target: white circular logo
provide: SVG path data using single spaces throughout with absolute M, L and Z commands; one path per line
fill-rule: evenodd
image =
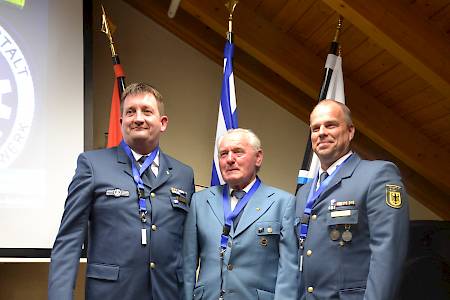
M 32 78 L 28 64 L 20 48 L 4 28 L 0 24 L 0 130 L 0 168 L 8 167 L 21 153 L 25 145 L 29 135 L 32 123 L 35 104 L 34 87 Z

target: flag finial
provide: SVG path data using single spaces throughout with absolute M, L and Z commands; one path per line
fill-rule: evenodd
M 106 15 L 105 9 L 104 9 L 103 5 L 101 5 L 102 11 L 102 24 L 101 31 L 106 34 L 109 40 L 110 44 L 111 51 L 112 57 L 116 56 L 116 54 L 112 34 L 115 30 L 115 27 L 108 19 Z
M 340 33 L 343 27 L 343 18 L 340 14 L 338 20 L 338 26 L 337 24 L 335 35 L 333 41 L 334 42 L 338 42 Z
M 232 27 L 232 23 L 233 15 L 235 8 L 239 1 L 240 0 L 229 0 L 225 5 L 228 10 L 229 14 L 228 21 L 228 30 L 227 37 L 231 42 Z

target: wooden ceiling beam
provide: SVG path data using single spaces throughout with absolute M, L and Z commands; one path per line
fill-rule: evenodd
M 277 74 L 243 51 L 236 47 L 233 62 L 235 74 L 288 111 L 303 121 L 308 122 L 310 113 L 315 101 L 299 89 L 290 84 Z M 183 10 L 179 9 L 174 19 L 168 18 L 166 12 L 170 1 L 152 0 L 148 1 L 136 0 L 123 0 L 147 16 L 220 65 L 223 65 L 223 50 L 225 43 L 225 32 L 221 35 L 199 21 Z
M 238 48 L 235 49 L 234 69 L 235 75 L 244 80 L 253 87 L 272 99 L 285 109 L 289 111 L 300 119 L 307 123 L 309 118 L 309 114 L 314 104 L 315 100 L 304 94 L 266 67 Z M 224 37 L 209 28 L 183 10 L 179 10 L 175 19 L 168 19 L 167 10 L 170 1 L 154 1 L 124 0 L 134 7 L 177 36 L 182 40 L 189 44 L 220 65 L 223 63 L 223 53 Z M 450 219 L 450 208 L 449 195 L 439 190 L 431 183 L 399 160 L 395 158 L 359 132 L 353 144 L 356 151 L 366 158 L 373 159 L 386 159 L 395 161 L 400 168 L 409 194 L 414 197 L 425 206 L 444 219 Z
M 385 49 L 392 55 L 433 86 L 443 95 L 450 99 L 450 44 L 446 36 L 434 28 L 423 19 L 411 12 L 403 1 L 381 0 L 374 1 L 360 0 L 322 0 L 378 44 L 381 48 Z
M 354 121 L 359 130 L 400 159 L 407 165 L 430 180 L 437 183 L 445 191 L 450 190 L 450 160 L 448 153 L 421 134 L 413 127 L 380 103 L 371 95 L 364 91 L 355 83 L 345 77 L 347 104 L 352 110 Z M 282 32 L 273 27 L 269 22 L 261 18 L 245 7 L 245 3 L 239 3 L 234 15 L 234 30 L 235 44 L 279 75 L 314 99 L 319 89 L 324 61 L 315 55 L 308 49 Z M 219 0 L 182 0 L 181 8 L 221 35 L 224 35 L 227 30 L 227 12 L 223 2 Z M 437 163 L 441 164 L 439 168 L 429 168 Z

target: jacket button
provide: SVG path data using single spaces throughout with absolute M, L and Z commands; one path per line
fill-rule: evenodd
M 152 224 L 151 227 L 152 231 L 156 231 L 157 230 L 157 226 L 154 224 Z
M 227 269 L 231 271 L 233 269 L 233 265 L 232 264 L 228 264 L 227 267 Z
M 307 250 L 306 254 L 307 256 L 311 256 L 312 254 L 312 250 Z
M 156 264 L 154 262 L 150 262 L 150 267 L 151 269 L 155 269 L 156 268 Z
M 314 291 L 314 288 L 310 286 L 310 287 L 307 288 L 307 290 L 310 294 L 311 293 Z

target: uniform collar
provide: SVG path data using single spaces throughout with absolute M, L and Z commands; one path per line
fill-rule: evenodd
M 248 192 L 252 187 L 256 181 L 256 176 L 247 186 L 242 189 L 243 190 L 247 193 L 248 193 Z M 234 189 L 231 189 L 231 187 L 229 191 L 230 195 L 231 195 L 231 194 Z
M 138 160 L 143 156 L 148 155 L 151 153 L 145 154 L 140 154 L 136 152 L 132 149 L 130 148 L 134 158 L 135 158 L 136 161 L 140 161 Z M 160 153 L 159 150 L 152 164 L 156 166 L 157 167 L 159 167 L 160 163 L 159 165 L 159 155 Z
M 354 153 L 350 150 L 349 152 L 340 158 L 336 161 L 326 170 L 323 170 L 320 166 L 319 172 L 319 176 L 324 172 L 326 171 L 328 174 L 329 175 L 333 174 L 333 173 L 339 165 L 343 163 L 349 156 L 353 154 Z

